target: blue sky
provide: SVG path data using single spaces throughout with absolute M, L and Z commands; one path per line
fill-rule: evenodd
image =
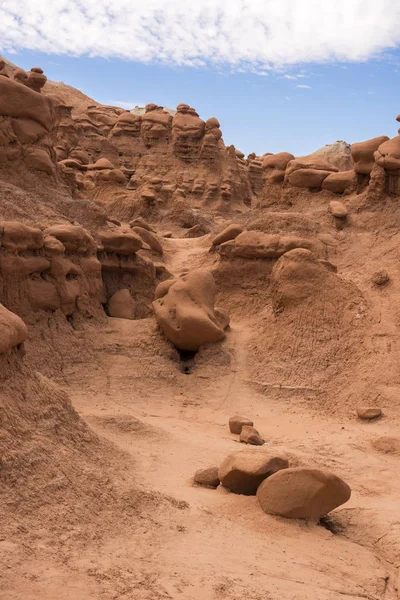
M 400 0 L 324 0 L 218 0 L 147 0 L 146 4 L 128 0 L 116 0 L 111 4 L 106 0 L 20 0 L 18 5 L 10 0 L 0 0 L 0 54 L 26 69 L 36 65 L 42 67 L 49 79 L 61 81 L 78 88 L 99 102 L 109 104 L 126 103 L 126 107 L 151 102 L 172 107 L 183 101 L 195 107 L 204 120 L 215 115 L 220 121 L 225 143 L 234 145 L 247 154 L 253 151 L 257 153 L 289 151 L 296 155 L 307 154 L 324 145 L 339 140 L 354 142 L 385 134 L 392 137 L 397 134 L 396 116 L 400 111 L 399 77 L 400 71 Z

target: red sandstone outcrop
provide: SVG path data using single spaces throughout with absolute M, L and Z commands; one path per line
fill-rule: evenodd
M 351 152 L 354 164 L 354 169 L 356 173 L 364 175 L 369 175 L 373 169 L 374 163 L 374 154 L 383 143 L 390 140 L 387 136 L 381 136 L 362 142 L 352 144 L 351 148 Z
M 166 336 L 178 349 L 196 351 L 203 344 L 220 341 L 225 337 L 224 331 L 229 324 L 229 318 L 224 311 L 215 308 L 216 287 L 212 274 L 208 271 L 201 269 L 197 269 L 181 276 L 177 279 L 163 282 L 157 289 L 155 295 L 156 299 L 153 303 L 156 319 L 159 325 Z
M 320 188 L 324 180 L 332 173 L 338 172 L 338 168 L 323 160 L 315 157 L 313 155 L 306 157 L 296 158 L 288 163 L 285 173 L 285 181 L 296 187 L 305 188 Z

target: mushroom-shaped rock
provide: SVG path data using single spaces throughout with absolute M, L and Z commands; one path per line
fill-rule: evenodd
M 355 184 L 355 170 L 350 170 L 348 171 L 343 171 L 336 173 L 331 173 L 323 180 L 322 185 L 322 189 L 333 192 L 338 194 L 343 193 L 350 188 Z
M 143 243 L 141 238 L 133 232 L 129 233 L 110 231 L 103 231 L 98 234 L 102 245 L 105 252 L 114 253 L 122 255 L 130 255 L 135 253 L 142 247 Z
M 26 80 L 25 85 L 30 88 L 36 92 L 40 93 L 48 78 L 43 74 L 43 70 L 39 68 L 32 68 L 28 75 Z
M 220 482 L 218 475 L 218 467 L 210 467 L 205 469 L 201 469 L 196 472 L 193 479 L 196 484 L 211 488 L 217 488 Z
M 264 441 L 261 437 L 259 433 L 254 427 L 250 426 L 244 425 L 241 432 L 240 437 L 240 442 L 252 445 L 259 446 L 263 445 Z
M 156 253 L 163 255 L 163 249 L 161 244 L 157 236 L 153 233 L 147 229 L 137 226 L 132 227 L 132 231 L 138 235 L 139 235 L 143 242 L 147 243 L 150 248 Z
M 255 495 L 260 484 L 267 478 L 282 469 L 287 469 L 288 463 L 286 458 L 262 451 L 253 451 L 247 450 L 245 451 L 232 453 L 221 464 L 218 471 L 218 476 L 222 485 L 234 493 L 246 495 Z
M 254 423 L 252 423 L 254 422 L 246 417 L 235 415 L 229 419 L 229 428 L 231 432 L 231 433 L 240 435 L 239 434 L 241 433 L 243 426 L 248 426 L 252 427 Z
M 220 341 L 225 337 L 224 328 L 229 324 L 229 319 L 224 311 L 214 309 L 216 290 L 214 278 L 208 270 L 198 269 L 183 275 L 177 279 L 169 287 L 165 285 L 165 295 L 159 296 L 153 303 L 156 319 L 167 338 L 178 348 L 182 350 L 197 351 L 202 344 Z M 155 292 L 159 295 L 159 286 Z
M 27 337 L 27 329 L 25 324 L 21 318 L 0 304 L 0 355 L 23 343 Z
M 378 165 L 382 167 L 387 171 L 400 171 L 400 135 L 399 135 L 381 144 L 378 149 L 374 154 L 375 161 Z
M 111 317 L 125 319 L 134 320 L 135 316 L 135 303 L 129 290 L 127 289 L 121 289 L 114 294 L 108 301 L 108 313 Z
M 363 142 L 352 144 L 351 148 L 351 152 L 354 164 L 354 169 L 356 173 L 369 175 L 371 172 L 375 162 L 374 159 L 374 154 L 383 143 L 390 140 L 387 136 L 378 136 L 380 137 L 373 138 Z
M 243 230 L 241 226 L 235 224 L 231 224 L 218 234 L 212 241 L 212 245 L 216 246 L 221 244 L 227 241 L 235 239 Z
M 357 410 L 357 415 L 360 419 L 365 420 L 371 420 L 376 419 L 382 416 L 382 412 L 381 408 L 377 407 L 358 407 Z
M 334 200 L 329 203 L 329 209 L 332 215 L 335 217 L 339 219 L 344 219 L 348 216 L 348 211 L 346 207 L 343 203 L 339 201 Z
M 257 490 L 257 498 L 264 512 L 290 518 L 314 519 L 318 520 L 334 509 L 348 501 L 351 495 L 351 488 L 341 479 L 330 472 L 317 469 L 300 467 L 281 470 L 264 481 Z

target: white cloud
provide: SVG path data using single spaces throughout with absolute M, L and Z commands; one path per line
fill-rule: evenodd
M 302 63 L 332 61 L 363 61 L 385 49 L 396 47 L 400 40 L 400 2 L 392 0 L 268 0 L 178 0 L 146 0 L 141 2 L 128 0 L 5 0 L 0 0 L 0 51 L 11 53 L 21 49 L 51 53 L 122 58 L 144 62 L 155 61 L 175 65 L 189 65 L 199 67 L 209 64 L 222 64 L 246 70 L 275 69 Z
M 285 78 L 289 80 L 296 80 L 302 78 L 306 77 L 305 76 L 304 74 L 298 74 L 294 75 L 290 74 L 286 74 L 282 77 Z
M 303 84 L 295 86 L 298 88 L 307 89 L 311 89 L 311 86 Z
M 127 109 L 127 110 L 131 110 L 136 107 L 143 107 L 148 103 L 133 101 L 109 100 L 107 100 L 103 103 L 106 105 L 112 106 L 116 106 Z

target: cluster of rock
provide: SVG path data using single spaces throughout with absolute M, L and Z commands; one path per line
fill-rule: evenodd
M 186 201 L 193 204 L 209 205 L 227 209 L 235 205 L 251 204 L 251 193 L 246 170 L 243 170 L 233 147 L 224 147 L 219 121 L 213 117 L 204 122 L 192 107 L 179 103 L 175 115 L 154 104 L 146 105 L 143 115 L 113 107 L 89 106 L 84 114 L 72 114 L 72 108 L 59 103 L 55 108 L 59 118 L 55 126 L 55 148 L 60 166 L 76 176 L 78 187 L 88 193 L 98 185 L 98 177 L 88 177 L 88 171 L 99 170 L 103 165 L 98 160 L 107 159 L 107 168 L 115 173 L 102 173 L 100 180 L 119 184 L 127 190 L 126 200 L 136 199 L 140 204 L 155 210 L 176 201 Z M 88 164 L 97 165 L 96 169 L 88 168 Z
M 246 210 L 255 202 L 268 198 L 272 187 L 284 190 L 295 188 L 314 191 L 322 190 L 340 195 L 363 190 L 371 182 L 381 181 L 386 193 L 397 194 L 400 168 L 400 135 L 390 139 L 384 136 L 351 145 L 341 142 L 327 146 L 308 156 L 296 157 L 288 152 L 258 156 L 251 154 L 246 159 L 240 151 L 224 145 L 219 121 L 213 117 L 203 122 L 195 109 L 186 104 L 179 104 L 175 112 L 154 104 L 148 104 L 143 111 L 128 111 L 121 108 L 95 104 L 76 107 L 69 105 L 50 89 L 51 95 L 46 92 L 46 77 L 38 66 L 27 73 L 21 69 L 12 69 L 0 60 L 0 114 L 3 118 L 0 127 L 0 166 L 11 167 L 14 173 L 22 170 L 43 173 L 67 183 L 73 195 L 82 195 L 107 204 L 117 218 L 129 218 L 139 211 L 144 214 L 176 209 L 186 227 L 185 206 L 215 211 Z
M 328 471 L 307 467 L 290 467 L 287 458 L 269 451 L 240 451 L 228 455 L 219 467 L 213 467 L 197 471 L 194 476 L 194 483 L 211 488 L 216 488 L 220 485 L 233 493 L 250 496 L 256 495 L 262 510 L 268 514 L 290 518 L 318 520 L 350 499 L 351 493 L 350 487 L 340 478 Z
M 386 135 L 350 145 L 340 142 L 323 148 L 308 156 L 297 158 L 287 152 L 283 152 L 276 154 L 269 154 L 262 156 L 262 165 L 266 187 L 264 191 L 264 195 L 268 194 L 268 185 L 275 184 L 283 184 L 312 191 L 324 190 L 336 194 L 348 194 L 355 191 L 361 192 L 368 186 L 372 172 L 379 167 L 383 170 L 387 193 L 398 194 L 398 178 L 400 170 L 400 136 L 389 139 Z
M 252 445 L 259 446 L 263 445 L 264 441 L 255 427 L 253 421 L 245 417 L 239 415 L 235 415 L 229 419 L 229 428 L 231 433 L 236 434 L 240 436 L 240 442 Z
M 125 304 L 130 307 L 130 319 L 150 315 L 152 297 L 160 274 L 151 258 L 137 252 L 149 247 L 143 240 L 144 235 L 139 227 L 129 231 L 116 227 L 97 231 L 94 237 L 81 226 L 62 223 L 42 228 L 32 227 L 19 222 L 0 222 L 0 300 L 10 309 L 29 321 L 35 321 L 34 314 L 58 312 L 66 317 L 80 314 L 84 317 L 98 317 L 104 314 L 103 306 L 109 303 L 111 316 L 125 316 L 117 306 L 121 304 L 121 290 L 125 295 Z M 114 297 L 119 293 L 119 303 Z

